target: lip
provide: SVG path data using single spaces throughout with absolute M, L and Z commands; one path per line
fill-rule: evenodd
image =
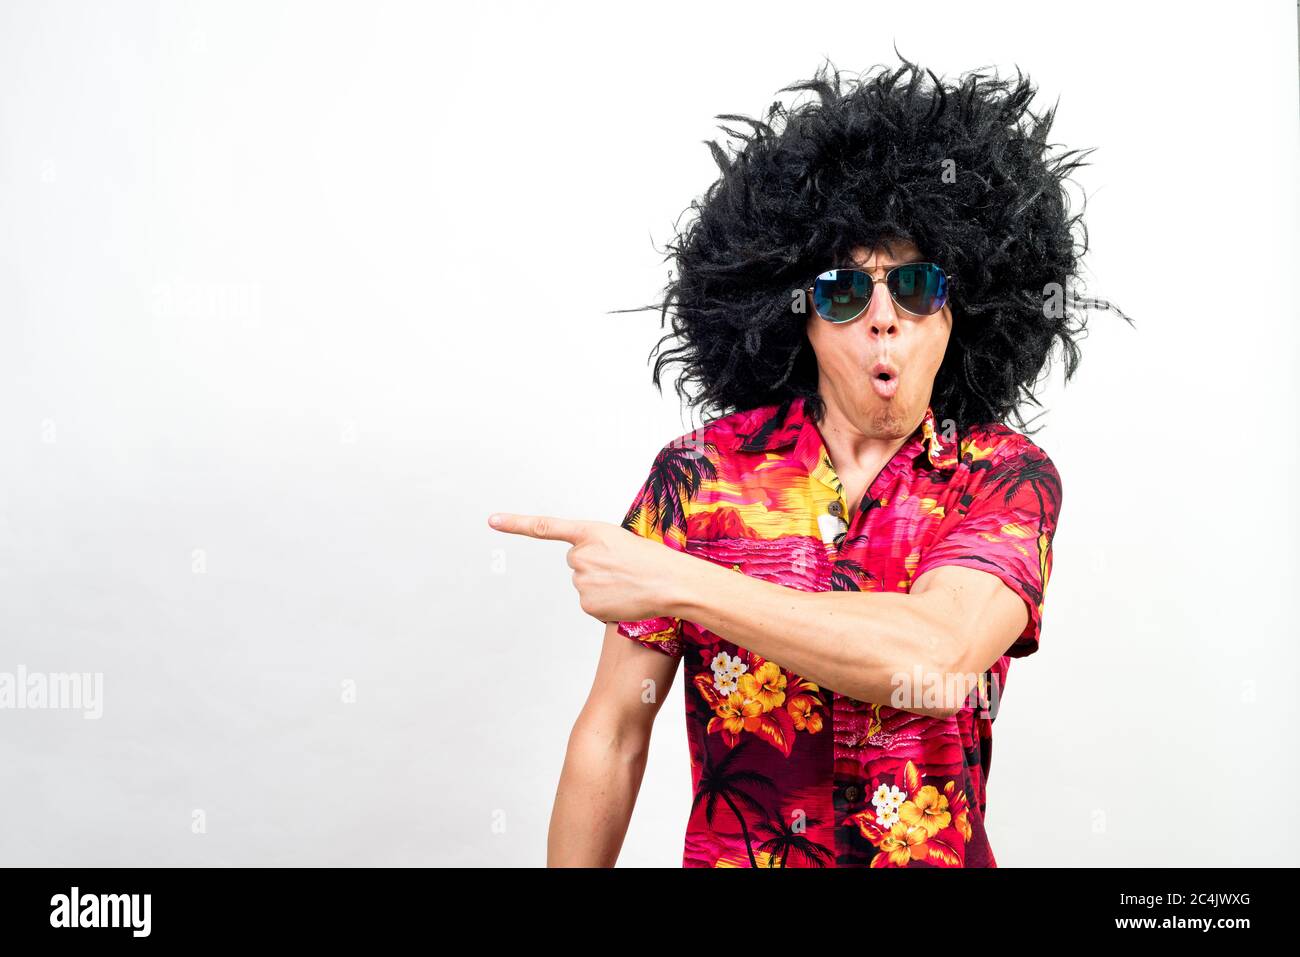
M 883 399 L 891 399 L 897 392 L 899 381 L 899 373 L 897 367 L 888 362 L 880 361 L 871 368 L 870 377 L 871 385 L 876 394 Z M 884 380 L 878 377 L 883 373 L 889 375 L 889 380 Z

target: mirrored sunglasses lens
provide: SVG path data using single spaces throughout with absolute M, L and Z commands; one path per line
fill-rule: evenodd
M 871 279 L 864 271 L 851 269 L 840 269 L 826 272 L 817 277 L 813 289 L 814 305 L 819 315 L 833 322 L 848 322 L 865 312 L 870 302 L 871 290 Z
M 906 310 L 917 315 L 928 316 L 942 309 L 947 300 L 947 277 L 939 267 L 933 264 L 910 264 L 898 268 L 889 277 L 890 291 L 897 302 Z

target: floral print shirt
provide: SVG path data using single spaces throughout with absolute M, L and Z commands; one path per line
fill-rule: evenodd
M 973 427 L 956 442 L 940 434 L 932 407 L 916 431 L 877 475 L 860 502 L 848 503 L 817 426 L 799 398 L 723 417 L 669 443 L 659 452 L 622 525 L 632 532 L 741 573 L 804 591 L 907 592 L 920 574 L 942 565 L 958 565 L 992 573 L 1026 601 L 1028 624 L 1003 655 L 981 678 L 978 693 L 952 718 L 936 718 L 839 695 L 686 620 L 668 617 L 618 623 L 620 634 L 684 662 L 686 711 L 693 789 L 682 864 L 692 867 L 996 867 L 984 824 L 994 718 L 1011 659 L 1037 650 L 1054 533 L 1061 504 L 1061 480 L 1049 457 L 1028 438 L 1000 424 Z

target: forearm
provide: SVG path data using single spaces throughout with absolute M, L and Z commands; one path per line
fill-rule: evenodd
M 741 646 L 827 688 L 862 701 L 890 704 L 899 674 L 913 676 L 918 666 L 923 676 L 948 674 L 952 666 L 949 658 L 955 643 L 941 617 L 912 596 L 903 593 L 805 592 L 757 579 L 692 556 L 682 556 L 695 564 L 683 566 L 675 586 L 671 614 L 694 622 L 734 644 Z M 918 713 L 940 715 L 953 709 L 906 707 Z
M 570 737 L 551 818 L 548 839 L 548 867 L 613 867 L 622 846 L 645 768 L 646 757 L 645 748 L 629 744 L 625 735 L 601 726 L 601 722 L 584 714 L 577 722 Z

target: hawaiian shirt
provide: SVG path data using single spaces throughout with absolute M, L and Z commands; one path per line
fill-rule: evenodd
M 941 435 L 931 406 L 919 427 L 878 474 L 859 503 L 847 503 L 818 426 L 796 399 L 725 416 L 669 443 L 658 454 L 622 525 L 637 534 L 740 573 L 805 591 L 906 592 L 923 572 L 948 564 L 990 572 L 1023 598 L 1029 614 L 1024 630 L 979 680 L 977 691 L 954 717 L 936 718 L 848 697 L 805 678 L 689 621 L 668 617 L 618 623 L 620 634 L 684 662 L 686 718 L 694 797 L 686 827 L 684 867 L 996 867 L 985 826 L 986 790 L 992 755 L 992 725 L 1010 661 L 1036 651 L 1062 490 L 1059 476 L 1049 457 L 1030 439 L 1000 424 L 971 427 L 956 441 Z

